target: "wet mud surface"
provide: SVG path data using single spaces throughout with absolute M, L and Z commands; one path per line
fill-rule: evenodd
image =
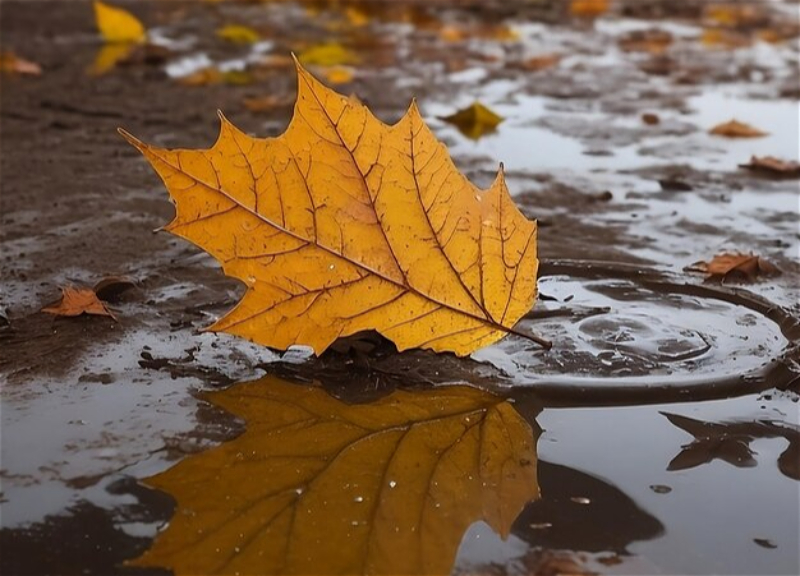
M 249 422 L 215 405 L 213 392 L 267 375 L 301 386 L 320 387 L 346 404 L 368 405 L 400 389 L 412 393 L 464 382 L 506 398 L 535 432 L 539 497 L 523 508 L 505 539 L 479 518 L 465 531 L 453 563 L 453 573 L 790 574 L 800 573 L 800 414 L 798 181 L 738 169 L 754 155 L 798 159 L 798 52 L 795 37 L 798 5 L 782 1 L 740 2 L 750 16 L 727 26 L 709 20 L 708 2 L 641 0 L 611 2 L 609 11 L 590 18 L 570 15 L 567 1 L 528 3 L 360 3 L 358 19 L 348 3 L 252 3 L 150 2 L 125 4 L 147 24 L 160 55 L 135 57 L 102 75 L 88 74 L 101 49 L 89 2 L 3 2 L 1 45 L 43 65 L 41 77 L 3 76 L 0 94 L 0 313 L 0 375 L 2 379 L 1 566 L 5 574 L 144 574 L 145 569 L 124 564 L 142 554 L 173 515 L 183 513 L 174 496 L 145 486 L 143 480 L 241 437 Z M 527 215 L 540 219 L 541 300 L 517 328 L 534 331 L 556 342 L 548 353 L 514 336 L 464 359 L 421 352 L 398 353 L 374 335 L 348 339 L 317 359 L 300 349 L 281 354 L 226 336 L 199 332 L 235 304 L 243 290 L 212 259 L 176 237 L 151 231 L 169 221 L 173 210 L 158 179 L 116 132 L 118 125 L 154 144 L 173 147 L 208 147 L 218 133 L 217 108 L 245 132 L 264 136 L 281 134 L 291 115 L 290 103 L 252 113 L 242 100 L 267 94 L 293 99 L 295 73 L 277 59 L 321 40 L 337 40 L 360 56 L 353 81 L 336 88 L 357 95 L 384 121 L 398 120 L 414 96 L 437 136 L 448 144 L 457 166 L 480 186 L 490 183 L 501 160 L 516 200 Z M 109 274 L 132 277 L 136 285 L 108 300 L 119 321 L 101 317 L 58 318 L 38 312 L 67 284 L 91 286 Z M 757 253 L 780 268 L 783 274 L 753 282 L 707 282 L 683 268 L 725 250 Z M 475 141 L 439 119 L 478 99 L 506 118 L 495 131 Z M 253 74 L 252 83 L 187 87 L 179 80 L 212 63 Z M 708 129 L 734 117 L 770 133 L 765 138 L 732 140 L 710 136 Z M 227 23 L 248 23 L 266 39 L 250 47 L 224 44 L 213 31 Z M 524 66 L 531 58 L 559 54 L 557 64 L 535 71 Z M 635 49 L 637 41 L 669 37 L 667 50 Z M 236 485 L 212 498 L 237 498 Z M 641 121 L 645 113 L 658 115 L 658 125 Z

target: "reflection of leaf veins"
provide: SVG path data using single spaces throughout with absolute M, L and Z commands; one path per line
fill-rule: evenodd
M 484 520 L 505 538 L 524 505 L 538 496 L 534 431 L 507 401 L 468 387 L 394 393 L 369 405 L 348 405 L 334 399 L 321 389 L 294 385 L 272 376 L 206 396 L 214 403 L 246 419 L 247 431 L 235 440 L 185 460 L 146 482 L 173 495 L 179 504 L 174 518 L 149 551 L 134 564 L 167 566 L 179 574 L 221 573 L 262 574 L 440 574 L 449 573 L 464 532 L 475 521 Z

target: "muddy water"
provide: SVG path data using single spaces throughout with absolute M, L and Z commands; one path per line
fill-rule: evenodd
M 169 521 L 192 515 L 175 490 L 154 490 L 152 477 L 237 445 L 260 423 L 217 405 L 221 388 L 236 389 L 266 373 L 291 386 L 320 387 L 344 405 L 371 407 L 399 389 L 413 396 L 444 384 L 469 384 L 504 398 L 529 427 L 540 493 L 517 513 L 504 539 L 497 524 L 477 514 L 457 537 L 450 564 L 455 573 L 790 574 L 800 573 L 798 361 L 798 180 L 770 179 L 737 169 L 751 154 L 798 158 L 797 43 L 752 41 L 762 30 L 780 30 L 798 17 L 796 3 L 752 2 L 757 15 L 728 29 L 743 45 L 733 48 L 700 42 L 706 28 L 717 26 L 703 15 L 705 2 L 618 1 L 596 18 L 570 17 L 566 1 L 462 8 L 441 4 L 359 4 L 360 16 L 336 3 L 143 3 L 129 5 L 151 28 L 153 41 L 170 51 L 163 57 L 136 58 L 99 77 L 86 74 L 100 51 L 88 2 L 3 2 L 2 46 L 43 65 L 40 78 L 3 77 L 1 108 L 2 226 L 2 307 L 10 323 L 0 326 L 0 372 L 2 376 L 2 565 L 4 574 L 139 573 L 123 562 L 145 554 Z M 234 304 L 242 291 L 210 259 L 178 240 L 150 232 L 168 220 L 171 209 L 156 178 L 114 133 L 118 125 L 165 146 L 206 146 L 217 134 L 215 107 L 252 134 L 279 134 L 290 118 L 288 105 L 255 115 L 241 105 L 244 97 L 295 93 L 291 69 L 256 66 L 267 55 L 281 56 L 322 39 L 337 39 L 361 56 L 354 81 L 339 89 L 356 93 L 387 122 L 398 119 L 413 96 L 460 168 L 479 184 L 488 184 L 501 160 L 521 208 L 540 221 L 541 299 L 518 328 L 535 331 L 557 342 L 548 354 L 512 337 L 465 360 L 416 352 L 400 355 L 372 336 L 349 341 L 317 360 L 300 348 L 281 355 L 226 337 L 197 332 Z M 132 275 L 139 284 L 112 302 L 120 323 L 100 318 L 56 319 L 37 313 L 66 282 L 90 285 L 107 273 Z M 681 269 L 720 250 L 755 251 L 781 267 L 783 275 L 750 284 L 709 284 Z M 439 119 L 477 98 L 507 118 L 495 132 L 473 141 Z M 252 70 L 250 85 L 187 87 L 177 80 L 213 63 L 226 70 Z M 617 42 L 631 33 L 656 28 L 672 34 L 667 53 L 625 52 Z M 259 29 L 266 40 L 251 46 L 225 46 L 212 32 L 224 24 L 245 22 Z M 770 133 L 766 138 L 734 141 L 711 137 L 707 129 L 734 117 Z M 384 568 L 391 572 L 428 540 L 397 538 Z M 246 497 L 238 482 L 207 489 L 211 507 Z M 557 66 L 537 72 L 521 71 L 519 61 L 553 52 L 563 56 Z M 502 503 L 516 500 L 501 484 L 486 483 L 484 496 Z M 467 30 L 462 41 L 442 40 L 444 26 Z M 213 548 L 232 555 L 238 546 L 221 540 Z M 661 117 L 654 127 L 640 122 L 645 112 Z M 261 573 L 266 565 L 254 564 L 241 573 Z M 168 573 L 166 560 L 147 570 Z

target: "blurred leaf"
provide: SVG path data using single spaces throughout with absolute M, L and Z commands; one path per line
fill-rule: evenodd
M 359 58 L 353 53 L 345 48 L 340 44 L 335 42 L 312 46 L 300 52 L 298 56 L 299 61 L 305 65 L 332 66 L 340 65 L 355 64 L 359 62 Z
M 475 102 L 471 105 L 448 116 L 442 117 L 440 119 L 456 126 L 463 135 L 476 140 L 485 135 L 494 131 L 504 118 L 495 113 L 480 102 Z
M 570 13 L 576 16 L 590 17 L 594 17 L 602 15 L 609 11 L 610 5 L 610 0 L 571 0 L 569 8 Z
M 746 164 L 741 164 L 740 167 L 753 171 L 760 172 L 774 176 L 791 177 L 795 178 L 800 176 L 800 164 L 796 161 L 787 161 L 769 156 L 760 157 L 756 156 L 752 156 L 750 162 Z
M 508 402 L 464 385 L 424 391 L 397 391 L 369 405 L 348 405 L 331 397 L 320 388 L 292 384 L 274 377 L 268 377 L 203 396 L 245 420 L 248 430 L 235 440 L 189 458 L 145 482 L 172 495 L 177 501 L 176 514 L 148 552 L 134 562 L 136 566 L 163 566 L 181 574 L 449 574 L 465 529 L 482 519 L 505 539 L 524 505 L 539 496 L 534 432 Z
M 717 255 L 709 262 L 701 261 L 693 264 L 686 268 L 686 271 L 705 273 L 708 278 L 727 279 L 738 277 L 752 281 L 763 275 L 778 275 L 780 271 L 776 266 L 764 259 L 753 254 L 731 253 L 722 253 Z
M 337 66 L 331 68 L 327 68 L 322 71 L 323 76 L 332 84 L 337 85 L 349 83 L 355 78 L 355 71 L 351 68 L 347 67 Z
M 128 59 L 136 48 L 137 44 L 130 42 L 126 43 L 121 42 L 109 43 L 102 45 L 96 56 L 94 61 L 88 71 L 91 76 L 98 76 L 106 74 L 114 68 L 120 63 Z
M 11 74 L 32 75 L 36 76 L 41 75 L 42 71 L 41 67 L 36 63 L 19 57 L 12 52 L 8 51 L 3 51 L 0 55 L 0 71 Z
M 102 36 L 106 42 L 143 42 L 146 38 L 146 33 L 143 25 L 137 18 L 127 11 L 117 7 L 112 6 L 98 0 L 94 0 L 94 7 L 96 24 Z
M 731 138 L 753 138 L 764 137 L 769 134 L 747 124 L 734 120 L 727 122 L 716 126 L 710 130 L 709 134 Z
M 217 30 L 216 35 L 220 38 L 231 43 L 242 44 L 251 44 L 259 41 L 260 37 L 258 33 L 253 29 L 249 27 L 241 25 L 229 24 Z

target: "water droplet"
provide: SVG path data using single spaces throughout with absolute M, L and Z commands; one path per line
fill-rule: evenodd
M 354 498 L 354 500 L 355 502 L 360 503 L 364 500 L 362 496 L 358 496 Z
M 301 495 L 303 492 L 304 491 L 303 488 L 298 488 L 294 491 L 299 495 Z
M 590 504 L 591 500 L 589 498 L 585 497 L 579 497 L 575 496 L 577 497 L 571 497 L 570 500 L 575 503 L 585 505 Z
M 389 483 L 389 487 L 392 488 L 393 488 L 397 485 L 396 481 L 392 480 Z
M 542 529 L 544 529 L 552 527 L 552 523 L 548 522 L 541 522 L 543 523 L 539 523 L 529 524 L 530 528 L 537 530 Z

